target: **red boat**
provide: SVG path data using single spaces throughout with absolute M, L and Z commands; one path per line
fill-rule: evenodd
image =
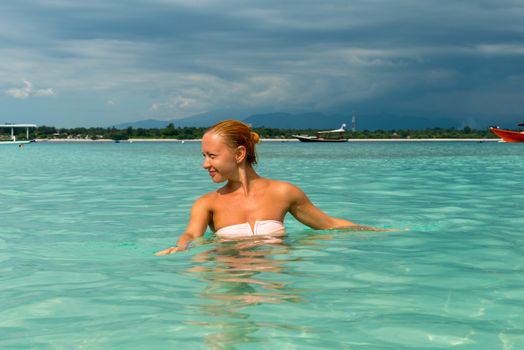
M 490 127 L 489 130 L 493 133 L 500 137 L 500 138 L 506 142 L 524 142 L 524 131 L 516 131 L 501 129 L 497 127 Z M 524 126 L 524 122 L 517 125 L 520 126 Z

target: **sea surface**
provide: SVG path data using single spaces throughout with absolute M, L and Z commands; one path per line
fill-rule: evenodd
M 315 204 L 327 213 L 366 225 L 395 229 L 391 232 L 315 231 L 287 216 L 285 223 L 288 234 L 283 242 L 220 242 L 209 232 L 186 252 L 158 258 L 152 254 L 173 244 L 187 224 L 191 203 L 203 193 L 217 189 L 202 166 L 200 143 L 37 143 L 21 147 L 0 145 L 0 349 L 451 349 L 524 350 L 524 144 L 461 142 L 355 142 L 344 144 L 313 144 L 269 142 L 260 144 L 258 172 L 263 176 L 292 182 L 302 188 Z

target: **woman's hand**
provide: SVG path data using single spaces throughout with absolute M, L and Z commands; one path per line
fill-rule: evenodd
M 196 200 L 192 207 L 190 217 L 190 221 L 186 229 L 179 239 L 176 246 L 171 247 L 155 253 L 156 256 L 161 256 L 183 251 L 189 246 L 190 242 L 199 237 L 203 236 L 208 225 L 211 220 L 210 200 L 211 196 L 207 194 Z
M 183 251 L 186 250 L 180 247 L 176 246 L 175 247 L 171 247 L 160 251 L 154 254 L 157 256 L 161 256 L 171 254 L 177 252 Z
M 330 230 L 354 231 L 365 231 L 384 232 L 393 232 L 398 231 L 397 229 L 381 228 L 374 227 L 361 225 L 357 224 L 353 224 L 355 225 L 342 226 L 330 228 Z

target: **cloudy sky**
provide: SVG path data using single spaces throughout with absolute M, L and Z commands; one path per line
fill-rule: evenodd
M 181 118 L 208 111 L 226 109 L 247 114 L 276 111 L 298 112 L 309 111 L 350 114 L 352 109 L 361 115 L 386 113 L 400 115 L 453 118 L 465 124 L 481 127 L 497 123 L 511 126 L 524 120 L 524 0 L 391 0 L 261 1 L 155 0 L 18 0 L 0 2 L 0 122 L 27 122 L 65 127 L 82 126 L 108 126 L 116 123 L 150 118 L 159 119 Z

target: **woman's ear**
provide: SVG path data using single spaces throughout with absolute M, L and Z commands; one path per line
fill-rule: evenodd
M 235 157 L 237 164 L 240 164 L 246 157 L 247 152 L 245 146 L 239 146 L 236 148 Z

